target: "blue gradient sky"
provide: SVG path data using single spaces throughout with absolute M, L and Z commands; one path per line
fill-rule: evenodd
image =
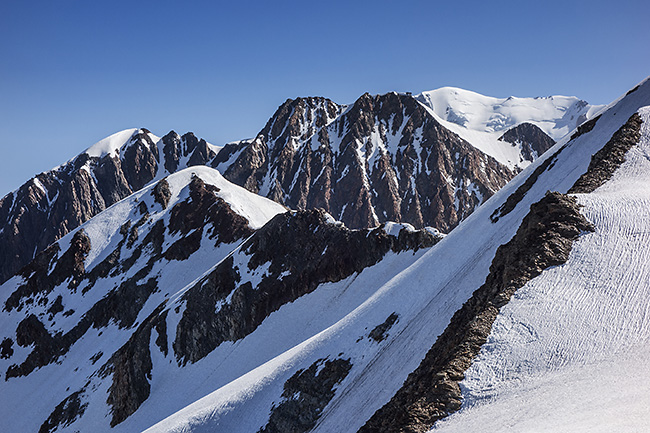
M 109 134 L 131 127 L 146 127 L 160 136 L 173 129 L 181 133 L 192 131 L 216 145 L 255 135 L 282 101 L 298 96 L 325 96 L 341 103 L 351 103 L 364 92 L 411 91 L 415 93 L 444 86 L 461 87 L 491 96 L 547 96 L 553 94 L 575 95 L 594 103 L 608 103 L 650 74 L 650 2 L 646 1 L 446 1 L 328 1 L 250 1 L 226 2 L 170 1 L 110 2 L 1 0 L 0 5 L 0 175 L 0 197 L 34 175 L 62 163 Z

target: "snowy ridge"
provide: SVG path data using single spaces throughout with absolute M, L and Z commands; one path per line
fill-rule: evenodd
M 160 179 L 187 166 L 204 165 L 216 155 L 220 148 L 200 140 L 190 133 L 180 136 L 173 131 L 161 138 L 143 128 L 124 130 L 102 140 L 62 165 L 38 175 L 0 200 L 0 243 L 3 247 L 0 251 L 0 282 L 4 281 L 25 265 L 40 251 L 93 216 L 127 196 Z
M 584 206 L 582 212 L 596 226 L 596 232 L 580 239 L 573 248 L 570 259 L 564 266 L 550 270 L 521 289 L 514 300 L 503 309 L 495 324 L 490 338 L 463 382 L 466 401 L 465 408 L 439 425 L 434 431 L 449 432 L 475 430 L 480 426 L 491 431 L 519 431 L 543 424 L 547 432 L 570 426 L 591 432 L 624 431 L 642 431 L 647 425 L 647 409 L 650 405 L 650 368 L 649 357 L 650 327 L 647 320 L 650 295 L 649 207 L 650 203 L 650 106 L 638 110 L 643 120 L 641 142 L 626 154 L 626 161 L 606 184 L 589 194 L 578 194 L 578 200 Z M 514 404 L 507 396 L 515 394 L 527 396 Z M 547 400 L 549 394 L 556 394 L 553 399 Z M 516 413 L 527 413 L 525 419 Z M 504 424 L 504 419 L 515 420 Z
M 396 392 L 410 371 L 414 370 L 435 339 L 444 329 L 452 315 L 484 281 L 496 248 L 510 239 L 532 203 L 538 201 L 549 189 L 565 192 L 587 168 L 591 157 L 631 115 L 650 102 L 650 85 L 644 85 L 604 113 L 593 130 L 565 144 L 557 144 L 554 150 L 563 149 L 554 165 L 542 173 L 512 212 L 504 216 L 496 223 L 490 223 L 489 215 L 524 182 L 541 161 L 533 164 L 423 256 L 381 286 L 375 286 L 359 305 L 333 324 L 265 364 L 251 371 L 153 427 L 148 431 L 209 431 L 217 426 L 228 431 L 256 431 L 265 425 L 274 402 L 278 401 L 285 383 L 298 369 L 304 369 L 319 359 L 349 359 L 353 367 L 336 388 L 335 397 L 328 403 L 313 432 L 355 431 Z M 369 330 L 381 323 L 394 312 L 398 317 L 385 340 L 377 344 L 364 344 L 364 329 Z M 636 287 L 635 297 L 642 305 L 634 308 L 640 319 L 648 308 L 647 281 L 644 270 L 639 279 L 631 280 L 629 288 Z M 630 332 L 630 345 L 647 341 L 645 325 Z M 563 361 L 541 355 L 539 360 L 561 369 Z M 318 292 L 301 298 L 305 308 L 319 309 L 318 304 L 309 302 Z M 551 278 L 566 267 L 558 267 L 543 273 L 541 278 Z M 281 320 L 286 310 L 281 309 L 268 319 Z M 578 244 L 578 252 L 583 244 L 597 234 L 585 236 Z M 635 161 L 647 163 L 644 149 Z M 634 263 L 647 263 L 642 254 Z M 638 206 L 647 208 L 647 203 L 638 200 Z M 641 395 L 643 388 L 637 388 L 634 395 Z M 616 224 L 616 218 L 607 217 L 611 224 Z M 634 171 L 645 176 L 645 168 Z M 620 307 L 621 295 L 613 305 Z M 638 243 L 644 243 L 645 237 L 641 234 Z M 628 165 L 620 169 L 621 173 L 630 169 Z M 642 114 L 647 122 L 647 113 L 642 109 Z M 581 203 L 589 204 L 587 199 L 582 197 Z M 631 181 L 622 191 L 636 183 Z M 644 218 L 635 212 L 633 218 Z M 600 326 L 611 326 L 606 320 Z M 644 195 L 648 187 L 640 187 Z M 597 231 L 601 227 L 596 217 Z M 623 228 L 624 233 L 636 233 Z M 641 323 L 635 318 L 631 323 Z M 635 405 L 637 415 L 640 405 Z
M 113 155 L 121 148 L 127 144 L 138 129 L 134 128 L 121 131 L 114 134 L 101 140 L 83 152 L 91 157 L 100 158 L 106 155 Z
M 433 110 L 436 115 L 444 120 L 464 127 L 471 130 L 490 133 L 504 131 L 523 122 L 533 123 L 539 127 L 552 138 L 557 141 L 585 121 L 593 117 L 604 105 L 591 105 L 577 97 L 559 96 L 528 98 L 515 97 L 501 98 L 489 97 L 467 90 L 451 87 L 445 87 L 439 89 L 423 92 L 415 97 Z
M 231 237 L 208 222 L 185 234 L 174 231 L 174 209 L 181 204 L 190 209 L 199 205 L 192 197 L 197 192 L 192 190 L 198 179 L 214 190 L 217 206 L 220 198 L 227 208 L 248 219 L 250 226 L 241 233 L 249 233 L 286 209 L 276 203 L 253 194 L 226 181 L 216 170 L 206 167 L 192 167 L 168 176 L 164 181 L 169 188 L 168 205 L 162 206 L 154 191 L 158 184 L 142 189 L 105 210 L 57 242 L 60 251 L 54 258 L 59 260 L 82 233 L 88 238 L 89 249 L 84 259 L 85 275 L 77 287 L 71 287 L 69 278 L 51 289 L 18 298 L 18 304 L 11 295 L 33 277 L 34 273 L 13 277 L 0 288 L 0 304 L 5 309 L 0 317 L 0 340 L 12 339 L 13 356 L 0 360 L 0 369 L 4 372 L 27 361 L 31 352 L 42 350 L 40 339 L 25 347 L 17 345 L 16 335 L 28 316 L 33 314 L 43 325 L 44 330 L 54 337 L 54 345 L 61 341 L 63 354 L 42 365 L 36 364 L 36 369 L 25 376 L 9 377 L 0 383 L 1 394 L 15 397 L 0 404 L 1 430 L 6 431 L 36 431 L 56 405 L 72 390 L 83 389 L 86 382 L 128 340 L 134 329 L 160 304 L 213 267 L 246 238 L 223 242 Z M 198 248 L 185 258 L 169 253 L 198 231 L 202 234 Z M 105 395 L 101 393 L 103 406 L 93 418 L 94 428 L 104 420 Z M 29 401 L 33 416 L 17 417 L 10 415 L 18 411 L 25 413 L 24 403 Z M 118 261 L 105 273 L 98 271 L 110 260 L 114 260 Z M 35 391 L 50 389 L 36 401 L 32 397 Z M 50 265 L 48 278 L 55 279 L 56 270 Z M 67 347 L 66 339 L 73 339 L 71 347 Z M 92 320 L 92 325 L 80 325 Z M 18 305 L 8 309 L 7 305 Z

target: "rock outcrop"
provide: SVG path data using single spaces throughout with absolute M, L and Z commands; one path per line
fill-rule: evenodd
M 282 395 L 282 401 L 271 409 L 271 413 L 268 423 L 257 433 L 305 433 L 311 430 L 315 425 L 322 412 L 334 395 L 334 387 L 346 377 L 352 365 L 349 360 L 339 358 L 334 360 L 320 359 L 306 369 L 298 371 L 286 381 Z
M 223 342 L 239 340 L 254 331 L 266 317 L 283 305 L 313 291 L 322 283 L 339 281 L 380 261 L 386 253 L 432 246 L 440 239 L 426 230 L 413 231 L 403 228 L 397 237 L 386 233 L 382 228 L 359 230 L 350 230 L 334 221 L 321 209 L 279 214 L 246 242 L 237 253 L 225 260 L 184 295 L 186 307 L 177 329 L 173 346 L 177 359 L 182 363 L 195 362 L 203 358 Z M 251 283 L 250 274 L 259 274 L 260 281 L 256 284 Z
M 597 153 L 593 155 L 589 165 L 588 171 L 579 178 L 569 191 L 571 193 L 590 193 L 610 179 L 616 170 L 625 160 L 625 154 L 635 145 L 639 142 L 641 135 L 640 131 L 642 123 L 641 117 L 635 112 L 628 120 Z
M 530 123 L 525 122 L 511 128 L 502 135 L 499 140 L 507 142 L 519 147 L 523 160 L 532 162 L 553 146 L 556 142 L 537 126 Z

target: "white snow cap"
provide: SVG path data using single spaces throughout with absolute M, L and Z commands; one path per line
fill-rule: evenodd
M 438 122 L 467 141 L 472 145 L 512 169 L 527 167 L 531 162 L 523 159 L 519 147 L 498 139 L 509 129 L 524 122 L 534 124 L 557 142 L 580 124 L 593 117 L 604 106 L 598 105 L 590 105 L 577 97 L 557 96 L 530 98 L 521 98 L 517 97 L 499 98 L 486 96 L 470 91 L 452 87 L 444 87 L 438 89 L 421 93 L 415 97 Z
M 121 131 L 104 138 L 87 149 L 84 153 L 92 157 L 102 157 L 108 154 L 112 154 L 126 144 L 131 138 L 135 134 L 139 131 L 138 127 Z
M 434 111 L 436 115 L 448 122 L 454 123 L 470 130 L 486 132 L 502 132 L 525 121 L 536 125 L 552 138 L 557 141 L 578 125 L 589 118 L 603 106 L 599 105 L 590 105 L 585 101 L 573 96 L 523 97 L 498 98 L 486 96 L 470 91 L 452 87 L 445 87 L 435 90 L 424 92 L 417 96 L 419 100 Z

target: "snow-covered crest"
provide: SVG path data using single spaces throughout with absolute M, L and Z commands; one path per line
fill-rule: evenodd
M 31 402 L 36 411 L 46 416 L 67 394 L 66 389 L 77 389 L 125 343 L 135 328 L 158 306 L 214 266 L 257 228 L 286 208 L 227 182 L 216 170 L 202 166 L 182 170 L 121 200 L 64 237 L 40 255 L 35 264 L 0 287 L 0 302 L 4 311 L 0 318 L 0 341 L 5 345 L 0 365 L 8 381 L 1 382 L 2 394 L 15 396 L 13 403 L 6 401 L 1 405 L 2 417 L 7 423 L 2 429 L 35 432 L 44 420 L 27 420 L 9 416 L 15 405 L 30 400 L 34 389 L 45 386 L 53 392 Z M 31 325 L 39 331 L 28 344 L 21 337 Z M 54 373 L 61 369 L 57 363 L 65 364 L 67 373 L 62 375 Z
M 150 183 L 161 179 L 165 176 L 191 165 L 203 165 L 214 157 L 219 148 L 197 138 L 191 133 L 180 136 L 173 131 L 161 138 L 143 128 L 123 130 L 100 141 L 69 161 L 47 172 L 40 174 L 0 200 L 0 242 L 4 246 L 0 251 L 0 281 L 4 281 L 26 264 L 40 251 L 99 212 Z

